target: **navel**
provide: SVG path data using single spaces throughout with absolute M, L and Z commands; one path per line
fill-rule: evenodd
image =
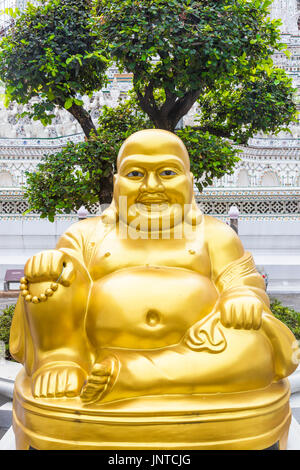
M 158 311 L 156 310 L 152 309 L 148 311 L 146 317 L 146 322 L 149 326 L 153 327 L 160 323 L 160 315 Z

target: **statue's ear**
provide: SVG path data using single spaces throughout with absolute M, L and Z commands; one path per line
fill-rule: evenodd
M 101 215 L 102 221 L 106 224 L 111 225 L 116 224 L 116 223 L 118 219 L 118 215 L 116 207 L 114 200 L 112 200 L 111 204 L 105 209 Z
M 202 212 L 197 205 L 194 196 L 190 205 L 189 210 L 185 216 L 185 222 L 193 226 L 198 225 L 202 222 L 203 218 L 203 216 Z
M 118 174 L 114 174 L 113 177 L 113 184 L 116 184 L 116 179 L 117 181 Z

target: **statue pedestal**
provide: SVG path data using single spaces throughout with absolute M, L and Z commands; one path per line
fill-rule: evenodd
M 88 450 L 103 449 L 116 450 L 143 449 L 166 450 L 177 449 L 194 450 L 198 449 L 215 450 L 255 450 L 266 449 L 278 441 L 281 449 L 285 449 L 291 417 L 289 402 L 290 390 L 288 380 L 282 380 L 264 389 L 254 391 L 229 394 L 183 395 L 166 395 L 162 397 L 143 397 L 102 404 L 83 405 L 79 398 L 34 399 L 31 393 L 30 381 L 23 369 L 16 378 L 13 409 L 13 424 L 16 437 L 16 448 L 25 450 L 31 447 L 41 450 Z

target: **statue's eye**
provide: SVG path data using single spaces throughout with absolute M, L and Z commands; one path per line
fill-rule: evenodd
M 144 174 L 142 172 L 138 171 L 134 171 L 130 172 L 128 175 L 127 173 L 127 177 L 131 178 L 135 177 L 136 178 L 140 178 L 144 176 Z
M 173 176 L 178 174 L 174 171 L 170 170 L 165 170 L 161 172 L 160 175 L 163 176 Z

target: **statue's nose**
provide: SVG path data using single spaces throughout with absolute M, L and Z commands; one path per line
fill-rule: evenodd
M 164 187 L 160 179 L 156 174 L 155 172 L 149 172 L 141 187 L 142 192 L 143 191 L 152 192 L 160 192 L 164 190 Z

